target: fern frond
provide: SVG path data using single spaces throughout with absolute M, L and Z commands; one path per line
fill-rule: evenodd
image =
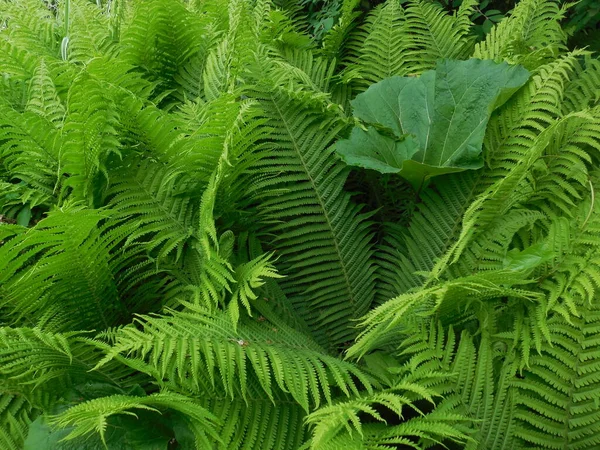
M 449 380 L 437 388 L 443 393 L 448 402 L 454 402 L 453 411 L 461 413 L 473 420 L 475 429 L 465 447 L 470 450 L 485 448 L 495 450 L 506 448 L 516 448 L 513 432 L 515 425 L 515 408 L 511 383 L 517 368 L 514 356 L 509 352 L 499 351 L 501 343 L 492 336 L 497 326 L 498 313 L 490 307 L 480 316 L 480 320 L 485 318 L 485 329 L 478 340 L 464 330 L 458 337 L 451 327 L 446 331 L 439 321 L 433 320 L 429 323 L 421 323 L 416 333 L 409 337 L 402 343 L 400 357 L 409 358 L 405 364 L 414 372 L 426 370 L 447 373 Z
M 67 210 L 53 212 L 31 229 L 24 229 L 9 239 L 5 239 L 0 247 L 0 259 L 1 287 L 0 306 L 6 316 L 11 318 L 14 324 L 21 323 L 58 331 L 106 328 L 115 324 L 125 313 L 117 297 L 117 293 L 109 263 L 108 248 L 96 229 L 97 224 L 107 216 L 97 211 L 72 208 Z
M 103 176 L 108 180 L 108 174 L 105 167 L 107 157 L 114 153 L 118 153 L 119 143 L 116 130 L 119 118 L 113 99 L 108 96 L 98 81 L 86 75 L 74 80 L 69 92 L 67 108 L 67 114 L 62 132 L 63 141 L 60 151 L 60 174 L 66 174 L 68 177 L 63 186 L 72 188 L 74 197 L 80 200 L 87 200 L 91 206 L 95 206 L 98 193 L 93 191 L 103 188 L 102 183 L 97 177 Z
M 109 19 L 98 6 L 84 0 L 70 0 L 69 27 L 69 38 L 67 54 L 68 60 L 76 63 L 85 64 L 92 58 L 111 55 L 115 50 L 115 43 L 112 38 L 108 24 Z
M 0 150 L 0 156 L 3 165 L 9 175 L 9 180 L 16 180 L 25 182 L 32 188 L 49 198 L 54 196 L 59 179 L 60 156 L 59 151 L 61 140 L 58 130 L 47 120 L 29 111 L 20 114 L 8 106 L 0 106 L 0 138 L 3 144 Z
M 347 56 L 345 62 L 347 79 L 352 79 L 358 90 L 365 90 L 369 85 L 395 75 L 402 76 L 419 71 L 419 66 L 411 50 L 410 41 L 406 32 L 406 19 L 404 10 L 398 1 L 390 0 L 384 4 L 377 7 L 368 15 L 364 23 L 349 36 L 347 46 Z
M 197 38 L 203 34 L 202 26 L 199 16 L 188 11 L 183 4 L 178 1 L 170 1 L 155 0 L 136 5 L 131 22 L 126 25 L 121 32 L 121 46 L 120 55 L 123 61 L 140 68 L 145 71 L 151 80 L 161 81 L 163 92 L 176 87 L 174 79 L 188 59 L 200 51 L 202 44 Z
M 64 395 L 67 390 L 84 383 L 107 383 L 116 387 L 129 387 L 141 381 L 139 375 L 132 376 L 133 372 L 126 366 L 115 363 L 110 364 L 99 371 L 91 372 L 91 370 L 104 355 L 93 345 L 76 333 L 52 333 L 36 328 L 14 328 L 2 327 L 0 331 L 0 391 L 14 394 L 18 393 L 30 403 L 29 412 L 32 407 L 43 409 L 50 408 Z
M 109 206 L 116 213 L 112 216 L 113 226 L 122 227 L 117 233 L 125 237 L 124 246 L 136 245 L 152 243 L 145 246 L 144 251 L 149 253 L 156 249 L 158 260 L 162 259 L 175 250 L 178 258 L 181 257 L 185 244 L 194 234 L 198 210 L 186 193 L 186 185 L 183 180 L 166 178 L 170 173 L 168 167 L 149 161 L 135 164 L 139 167 L 131 168 L 127 164 L 119 174 L 107 194 L 110 199 Z M 178 189 L 184 194 L 176 195 Z
M 376 348 L 379 341 L 391 330 L 399 334 L 407 331 L 398 325 L 406 322 L 408 314 L 417 312 L 421 315 L 429 315 L 442 305 L 456 310 L 466 306 L 473 307 L 483 301 L 506 296 L 532 301 L 539 301 L 541 296 L 537 293 L 526 289 L 521 289 L 517 286 L 528 284 L 532 281 L 527 278 L 534 268 L 525 266 L 508 267 L 493 271 L 484 271 L 474 275 L 438 283 L 430 287 L 425 287 L 399 295 L 370 311 L 364 316 L 360 326 L 364 328 L 352 347 L 348 351 L 349 356 L 360 357 L 370 350 Z
M 445 375 L 429 372 L 421 379 L 420 375 L 411 374 L 398 378 L 390 389 L 323 407 L 307 416 L 307 422 L 312 428 L 312 435 L 309 445 L 311 450 L 332 449 L 346 441 L 348 437 L 371 448 L 386 448 L 378 445 L 393 444 L 404 444 L 416 449 L 423 448 L 413 443 L 415 438 L 419 442 L 431 440 L 438 442 L 449 440 L 462 443 L 468 441 L 468 436 L 456 424 L 468 420 L 460 414 L 446 411 L 444 406 L 440 405 L 431 414 L 424 414 L 415 403 L 419 400 L 425 400 L 432 403 L 439 393 L 436 389 L 429 386 L 426 378 L 437 378 Z M 385 410 L 389 418 L 395 417 L 402 418 L 408 409 L 420 414 L 415 418 L 405 420 L 399 425 L 376 426 L 368 423 L 363 425 L 366 416 L 371 416 L 375 421 L 386 422 L 380 414 L 380 410 Z
M 430 272 L 438 260 L 453 244 L 458 236 L 464 213 L 479 191 L 479 174 L 466 173 L 450 177 L 442 177 L 435 181 L 436 189 L 425 190 L 421 195 L 421 200 L 412 216 L 408 229 L 403 230 L 380 245 L 379 271 L 382 275 L 380 283 L 381 289 L 385 289 L 387 300 L 423 284 L 425 280 L 422 274 Z
M 464 59 L 471 54 L 474 43 L 474 39 L 471 33 L 471 23 L 468 19 L 469 11 L 473 9 L 474 1 L 464 2 L 458 16 L 450 16 L 436 3 L 423 0 L 411 0 L 406 10 L 406 35 L 410 40 L 414 59 L 418 61 L 420 71 L 432 69 L 438 59 Z
M 218 427 L 218 432 L 221 442 L 216 444 L 218 450 L 250 450 L 258 448 L 262 450 L 297 450 L 305 440 L 307 431 L 304 422 L 306 414 L 302 407 L 283 394 L 275 395 L 273 399 L 268 398 L 263 392 L 256 391 L 250 394 L 245 401 L 237 398 L 233 399 L 224 396 L 204 397 L 202 403 L 209 411 L 220 419 L 222 425 Z
M 565 90 L 563 112 L 585 109 L 592 106 L 597 106 L 600 100 L 599 94 L 600 90 L 600 62 L 587 53 L 582 61 L 578 61 L 575 67 L 575 74 L 570 83 L 566 86 Z
M 311 317 L 306 319 L 310 326 L 322 330 L 329 336 L 330 342 L 338 344 L 346 341 L 354 335 L 349 321 L 366 312 L 372 300 L 374 291 L 374 269 L 369 261 L 371 253 L 371 235 L 367 216 L 360 213 L 360 207 L 352 203 L 349 195 L 341 190 L 348 172 L 335 158 L 331 145 L 342 125 L 323 114 L 303 109 L 285 94 L 265 86 L 265 90 L 258 94 L 272 130 L 271 154 L 257 164 L 262 174 L 257 189 L 261 196 L 267 196 L 261 207 L 268 219 L 276 224 L 268 230 L 278 236 L 272 244 L 278 254 L 285 258 L 285 265 L 278 266 L 281 274 L 288 276 L 281 284 L 291 300 L 309 303 Z
M 572 319 L 570 324 L 561 317 L 556 315 L 551 321 L 551 342 L 543 345 L 541 353 L 530 356 L 530 366 L 524 370 L 522 378 L 514 380 L 513 384 L 518 391 L 516 399 L 518 407 L 517 418 L 519 422 L 516 436 L 523 441 L 523 445 L 535 445 L 551 449 L 565 448 L 582 449 L 592 448 L 599 444 L 598 399 L 600 394 L 597 370 L 599 357 L 597 349 L 599 313 L 595 304 L 582 309 L 582 317 Z
M 52 59 L 59 58 L 60 54 L 61 26 L 56 19 L 51 4 L 34 0 L 25 0 L 20 2 L 8 1 L 3 1 L 0 14 L 6 24 L 6 28 L 0 41 L 9 41 L 16 48 L 20 48 L 28 52 L 32 62 L 36 56 Z
M 45 118 L 52 123 L 58 128 L 60 128 L 65 115 L 65 108 L 61 100 L 58 95 L 56 87 L 52 78 L 51 71 L 46 62 L 42 59 L 34 73 L 29 85 L 28 100 L 26 109 L 39 115 Z
M 25 397 L 5 393 L 0 395 L 0 444 L 4 450 L 21 450 L 27 435 L 28 428 L 31 422 L 36 417 L 37 413 L 27 401 Z
M 107 420 L 110 416 L 120 414 L 137 415 L 129 410 L 138 409 L 159 413 L 161 409 L 172 409 L 183 414 L 189 423 L 195 437 L 197 446 L 210 447 L 214 441 L 220 440 L 215 428 L 217 418 L 193 400 L 180 394 L 164 391 L 144 397 L 116 395 L 94 399 L 72 407 L 51 420 L 53 424 L 60 428 L 73 427 L 70 432 L 64 439 L 70 440 L 96 432 L 100 434 L 102 442 L 106 444 L 106 431 L 108 424 Z
M 360 16 L 362 12 L 356 11 L 359 4 L 359 0 L 343 0 L 342 2 L 340 15 L 338 20 L 323 38 L 320 53 L 324 55 L 327 59 L 339 61 L 343 59 L 344 48 L 351 32 L 357 25 L 356 18 Z
M 513 63 L 519 63 L 530 69 L 537 67 L 565 48 L 566 36 L 559 23 L 566 13 L 564 8 L 559 7 L 558 2 L 551 0 L 526 0 L 518 3 L 509 16 L 496 25 L 487 36 L 485 41 L 478 43 L 472 56 L 482 59 L 506 60 Z
M 206 310 L 188 304 L 189 312 L 175 312 L 158 318 L 144 317 L 138 322 L 141 330 L 133 326 L 125 327 L 117 331 L 116 342 L 98 367 L 114 359 L 148 373 L 160 380 L 167 376 L 175 383 L 198 394 L 217 386 L 230 396 L 239 391 L 245 397 L 250 378 L 255 377 L 266 394 L 273 399 L 273 389 L 289 392 L 293 399 L 307 411 L 310 405 L 319 405 L 323 396 L 330 403 L 332 386 L 336 386 L 347 395 L 359 392 L 354 377 L 367 389 L 371 389 L 371 383 L 355 366 L 326 354 L 304 335 L 291 329 L 270 327 L 263 323 L 247 321 L 238 325 L 237 331 L 225 313 L 216 312 L 208 316 Z

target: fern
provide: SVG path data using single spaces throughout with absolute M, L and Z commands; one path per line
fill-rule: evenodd
M 10 450 L 16 450 L 22 448 L 27 435 L 29 426 L 36 413 L 24 397 L 8 394 L 3 394 L 0 398 L 0 412 L 2 419 L 3 426 L 0 430 L 0 442 L 3 448 Z
M 574 319 L 569 323 L 558 317 L 551 322 L 552 335 L 549 343 L 544 345 L 540 354 L 532 356 L 530 366 L 524 371 L 522 379 L 515 380 L 513 384 L 518 393 L 516 398 L 518 409 L 516 414 L 519 424 L 515 435 L 524 441 L 524 445 L 532 444 L 549 448 L 591 448 L 598 444 L 597 422 L 595 418 L 599 412 L 596 406 L 598 380 L 594 374 L 598 359 L 596 347 L 598 314 L 594 306 L 585 308 L 581 318 Z
M 94 431 L 99 432 L 102 442 L 106 443 L 105 436 L 107 425 L 107 418 L 116 414 L 126 414 L 135 415 L 129 409 L 139 409 L 156 412 L 161 411 L 157 408 L 171 408 L 184 414 L 189 422 L 190 427 L 194 434 L 197 446 L 206 446 L 219 439 L 214 426 L 215 417 L 199 405 L 188 398 L 174 393 L 162 392 L 144 397 L 120 396 L 116 395 L 92 400 L 73 407 L 52 420 L 59 428 L 64 428 L 70 425 L 74 425 L 73 429 L 64 439 L 69 440 L 74 439 Z
M 307 450 L 426 448 L 504 449 L 598 447 L 597 300 L 600 287 L 599 232 L 600 68 L 596 54 L 566 47 L 567 34 L 560 26 L 570 7 L 553 0 L 523 0 L 477 43 L 478 2 L 466 0 L 451 14 L 431 0 L 388 0 L 373 7 L 351 0 L 337 2 L 329 30 L 314 30 L 312 6 L 288 0 L 0 1 L 0 448 L 145 448 Z M 440 175 L 415 188 L 396 175 L 350 168 L 337 157 L 336 143 L 365 125 L 350 115 L 357 95 L 389 77 L 419 77 L 445 59 L 460 64 L 471 57 L 524 66 L 531 76 L 491 109 L 478 164 L 462 172 Z M 398 136 L 399 148 L 410 147 L 412 136 Z M 417 118 L 419 104 L 401 106 Z M 376 126 L 381 139 L 388 139 L 389 129 Z
M 274 387 L 288 393 L 307 411 L 311 403 L 318 405 L 323 397 L 331 401 L 331 385 L 336 386 L 348 395 L 358 389 L 352 377 L 357 377 L 365 387 L 370 388 L 371 384 L 363 374 L 349 363 L 345 363 L 323 353 L 317 345 L 311 342 L 303 342 L 304 336 L 289 329 L 281 329 L 250 321 L 236 330 L 230 320 L 221 314 L 208 316 L 205 310 L 188 305 L 189 312 L 172 313 L 171 317 L 158 318 L 144 317 L 143 332 L 131 327 L 122 329 L 115 335 L 116 343 L 98 367 L 114 358 L 141 369 L 160 380 L 168 374 L 173 381 L 178 380 L 185 388 L 197 391 L 218 385 L 228 396 L 233 396 L 238 386 L 243 397 L 246 393 L 249 377 L 255 376 L 265 393 L 272 398 Z M 331 383 L 327 374 L 332 377 Z

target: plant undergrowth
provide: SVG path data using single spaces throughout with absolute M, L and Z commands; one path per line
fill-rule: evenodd
M 600 200 L 600 62 L 590 50 L 570 48 L 563 18 L 577 11 L 551 0 L 521 0 L 510 13 L 481 29 L 480 3 L 464 0 L 451 12 L 429 0 L 388 0 L 371 8 L 352 0 L 339 1 L 334 16 L 315 17 L 304 2 L 281 0 L 0 0 L 0 448 L 37 450 L 82 449 L 348 450 L 403 449 L 592 449 L 600 447 Z

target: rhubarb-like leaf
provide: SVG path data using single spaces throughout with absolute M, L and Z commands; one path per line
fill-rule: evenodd
M 349 138 L 338 142 L 335 148 L 346 164 L 377 170 L 383 173 L 398 173 L 417 188 L 421 186 L 434 176 L 448 173 L 480 168 L 483 164 L 482 147 L 485 130 L 492 112 L 527 82 L 530 73 L 521 66 L 513 66 L 488 60 L 471 59 L 467 61 L 445 60 L 438 62 L 436 69 L 424 73 L 419 77 L 391 77 L 373 85 L 365 92 L 358 95 L 352 103 L 355 116 L 369 126 L 366 130 L 356 126 Z

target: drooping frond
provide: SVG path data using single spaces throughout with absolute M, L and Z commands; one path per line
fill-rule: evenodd
M 427 443 L 453 441 L 465 444 L 472 440 L 467 436 L 469 417 L 478 417 L 467 407 L 457 407 L 462 403 L 476 405 L 482 401 L 481 389 L 491 389 L 493 385 L 490 379 L 485 387 L 477 387 L 478 376 L 487 376 L 483 370 L 477 375 L 465 365 L 475 366 L 477 359 L 470 337 L 466 334 L 455 356 L 454 352 L 455 336 L 451 330 L 446 344 L 443 332 L 437 338 L 434 331 L 424 343 L 419 335 L 408 338 L 403 356 L 411 355 L 410 359 L 402 365 L 392 357 L 379 353 L 372 354 L 368 363 L 372 365 L 386 382 L 387 387 L 369 395 L 365 395 L 326 406 L 309 415 L 307 421 L 312 427 L 311 449 L 333 449 L 353 441 L 355 445 L 348 448 L 363 448 L 367 445 L 382 449 L 385 444 L 395 443 L 414 448 L 428 448 Z M 430 406 L 436 405 L 433 411 L 427 414 L 422 410 L 428 401 Z M 409 416 L 397 425 L 398 418 Z M 373 420 L 365 421 L 365 416 L 371 416 Z M 411 412 L 416 412 L 416 417 L 410 418 Z
M 29 85 L 28 100 L 26 109 L 39 115 L 45 118 L 59 129 L 62 125 L 65 114 L 65 107 L 60 99 L 54 82 L 52 78 L 52 73 L 46 62 L 42 59 L 39 65 L 35 71 Z
M 136 5 L 132 21 L 126 26 L 121 35 L 120 55 L 123 60 L 144 70 L 150 79 L 161 82 L 163 91 L 174 88 L 175 84 L 174 79 L 190 58 L 194 58 L 202 48 L 202 40 L 197 38 L 203 34 L 202 24 L 198 17 L 187 10 L 183 4 L 178 1 L 171 1 L 167 4 L 161 0 L 154 0 Z
M 106 444 L 106 431 L 108 423 L 107 419 L 114 415 L 121 414 L 136 415 L 129 410 L 139 409 L 160 414 L 161 410 L 172 409 L 182 414 L 195 437 L 195 446 L 199 448 L 211 446 L 213 442 L 220 440 L 215 427 L 216 417 L 204 408 L 197 402 L 185 396 L 165 391 L 144 397 L 120 395 L 116 395 L 94 399 L 72 407 L 51 420 L 53 424 L 60 428 L 72 427 L 70 433 L 63 438 L 67 441 L 96 432 L 100 434 L 102 442 Z
M 43 195 L 52 203 L 51 197 L 55 196 L 55 190 L 59 181 L 59 149 L 61 141 L 59 132 L 49 121 L 32 112 L 27 111 L 21 114 L 7 106 L 0 105 L 0 138 L 3 142 L 0 157 L 3 165 L 8 174 L 8 181 L 18 180 L 23 182 Z
M 591 55 L 585 55 L 584 61 L 578 61 L 575 65 L 575 75 L 565 89 L 563 112 L 584 109 L 588 107 L 597 106 L 600 101 L 600 62 Z
M 433 321 L 422 324 L 416 333 L 406 338 L 402 345 L 400 357 L 408 359 L 406 363 L 412 372 L 430 370 L 448 374 L 448 379 L 438 386 L 438 390 L 444 393 L 448 401 L 455 401 L 455 409 L 474 421 L 474 432 L 470 434 L 471 439 L 464 448 L 471 450 L 484 448 L 492 450 L 498 450 L 506 448 L 516 448 L 513 432 L 515 425 L 515 408 L 511 383 L 516 371 L 515 360 L 511 354 L 498 351 L 498 346 L 494 348 L 493 330 L 497 324 L 495 319 L 496 313 L 488 309 L 487 313 L 491 313 L 486 324 L 487 330 L 482 333 L 479 343 L 464 330 L 458 337 L 451 327 L 446 331 L 439 322 Z M 505 360 L 500 364 L 500 357 Z
M 68 178 L 63 184 L 73 189 L 75 198 L 88 201 L 92 206 L 97 200 L 98 193 L 94 191 L 94 184 L 102 186 L 97 177 L 103 176 L 108 180 L 108 175 L 106 171 L 106 160 L 113 153 L 118 153 L 119 143 L 116 136 L 116 129 L 119 118 L 113 99 L 106 95 L 106 91 L 98 81 L 86 75 L 82 75 L 73 81 L 69 92 L 67 108 L 67 114 L 62 132 L 63 142 L 60 151 L 60 175 L 66 174 Z
M 115 51 L 114 41 L 112 38 L 108 24 L 109 19 L 98 6 L 84 0 L 70 0 L 67 54 L 67 60 L 82 64 L 85 64 L 95 57 L 107 56 Z
M 307 430 L 304 421 L 306 414 L 302 407 L 294 402 L 290 402 L 288 396 L 276 392 L 272 400 L 258 387 L 244 400 L 237 398 L 233 399 L 224 395 L 204 396 L 201 402 L 213 414 L 220 419 L 220 424 L 217 428 L 220 442 L 216 444 L 218 450 L 252 450 L 258 448 L 262 450 L 297 450 L 306 439 Z
M 147 161 L 132 167 L 126 164 L 121 172 L 117 172 L 115 181 L 107 194 L 110 199 L 109 205 L 115 212 L 111 220 L 114 225 L 123 228 L 115 231 L 126 240 L 122 243 L 126 247 L 133 245 L 139 246 L 143 243 L 152 242 L 151 247 L 145 246 L 144 251 L 149 253 L 156 252 L 159 261 L 174 251 L 180 257 L 188 240 L 194 235 L 197 222 L 198 202 L 194 202 L 186 190 L 187 184 L 180 178 L 167 178 L 170 169 L 159 163 Z M 180 195 L 174 195 L 178 190 Z
M 389 0 L 371 12 L 361 27 L 349 37 L 346 78 L 354 81 L 359 90 L 364 90 L 371 84 L 392 76 L 415 75 L 434 67 L 437 60 L 446 58 L 463 59 L 471 54 L 474 42 L 470 32 L 471 23 L 469 17 L 475 3 L 473 0 L 463 2 L 456 17 L 449 16 L 437 3 L 424 0 L 412 0 L 405 5 L 396 0 Z
M 147 373 L 160 380 L 168 376 L 172 383 L 200 394 L 205 390 L 212 391 L 214 386 L 231 396 L 238 391 L 244 397 L 247 393 L 247 387 L 252 379 L 256 380 L 268 396 L 272 398 L 274 389 L 289 392 L 292 398 L 307 411 L 311 405 L 319 405 L 322 399 L 331 400 L 332 388 L 338 388 L 347 395 L 358 392 L 357 380 L 370 390 L 371 383 L 355 366 L 324 353 L 318 345 L 308 340 L 306 336 L 289 328 L 276 328 L 257 321 L 247 321 L 239 324 L 236 330 L 228 317 L 223 313 L 208 315 L 206 310 L 188 305 L 190 310 L 186 312 L 173 312 L 162 317 L 144 317 L 139 323 L 140 329 L 130 325 L 119 330 L 115 336 L 115 345 L 107 351 L 107 357 L 100 363 L 99 367 L 115 358 L 120 362 Z
M 336 24 L 326 33 L 323 39 L 320 51 L 324 56 L 331 60 L 335 58 L 338 62 L 343 59 L 343 52 L 350 33 L 356 27 L 357 23 L 355 19 L 362 14 L 357 10 L 359 0 L 343 0 L 340 10 L 340 14 Z
M 457 278 L 431 286 L 408 292 L 391 299 L 367 313 L 360 326 L 364 328 L 354 344 L 348 351 L 349 356 L 362 356 L 368 351 L 377 349 L 379 344 L 388 332 L 392 331 L 400 335 L 407 332 L 407 328 L 401 327 L 410 321 L 410 316 L 420 313 L 417 317 L 431 314 L 441 307 L 457 310 L 468 306 L 475 309 L 479 303 L 496 298 L 508 296 L 528 301 L 534 301 L 539 300 L 540 294 L 518 287 L 530 282 L 527 277 L 533 268 L 525 265 L 514 267 L 509 266 L 505 268 L 493 271 L 487 271 L 462 278 Z
M 137 375 L 132 377 L 133 371 L 125 365 L 112 363 L 97 371 L 91 372 L 91 370 L 103 356 L 90 342 L 75 333 L 52 333 L 36 328 L 10 328 L 2 327 L 0 331 L 0 384 L 3 390 L 23 396 L 29 402 L 30 407 L 47 408 L 52 406 L 72 387 L 86 383 L 107 383 L 119 388 L 131 387 L 144 378 Z

